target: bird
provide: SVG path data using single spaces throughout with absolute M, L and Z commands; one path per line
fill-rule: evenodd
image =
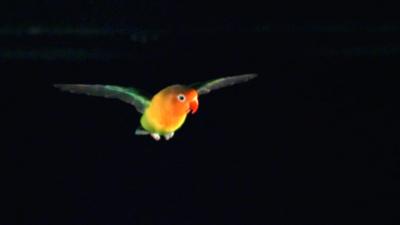
M 150 135 L 154 140 L 159 141 L 163 136 L 165 140 L 170 140 L 178 129 L 182 127 L 189 113 L 193 114 L 198 111 L 199 103 L 198 99 L 200 95 L 208 94 L 212 91 L 225 87 L 240 83 L 246 82 L 258 76 L 253 73 L 247 74 L 223 77 L 202 82 L 199 82 L 188 85 L 175 84 L 168 86 L 161 90 L 151 97 L 146 95 L 140 90 L 136 88 L 113 85 L 93 84 L 54 84 L 54 87 L 67 92 L 79 94 L 85 94 L 91 96 L 96 96 L 120 100 L 134 106 L 138 112 L 142 114 L 140 120 L 140 124 L 135 131 L 135 135 Z

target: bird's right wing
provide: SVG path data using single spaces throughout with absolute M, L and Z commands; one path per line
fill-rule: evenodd
M 79 94 L 86 94 L 92 96 L 98 96 L 107 98 L 111 98 L 118 99 L 132 105 L 141 113 L 146 109 L 150 102 L 150 98 L 140 93 L 137 89 L 131 88 L 112 85 L 102 85 L 96 84 L 92 85 L 84 84 L 55 84 L 54 86 L 61 90 Z

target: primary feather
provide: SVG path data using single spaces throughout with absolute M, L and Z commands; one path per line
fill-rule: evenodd
M 258 76 L 256 75 L 258 74 L 246 74 L 242 75 L 232 76 L 220 78 L 200 83 L 197 83 L 190 86 L 194 87 L 196 89 L 199 95 L 206 94 L 214 90 L 240 83 L 249 81 L 250 80 Z
M 55 84 L 54 86 L 64 91 L 67 91 L 73 93 L 81 94 L 85 94 L 93 96 L 98 96 L 107 98 L 111 98 L 118 99 L 132 105 L 141 113 L 143 113 L 149 104 L 150 102 L 149 98 L 140 93 L 137 89 L 118 86 L 112 85 L 102 85 L 96 84 L 92 85 L 80 84 Z

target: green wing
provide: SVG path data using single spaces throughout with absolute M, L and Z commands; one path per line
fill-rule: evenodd
M 230 76 L 216 79 L 201 83 L 196 83 L 190 86 L 196 89 L 199 95 L 206 94 L 214 90 L 240 83 L 245 82 L 254 78 L 258 75 L 256 74 L 243 74 L 245 75 Z
M 142 114 L 150 103 L 150 99 L 139 92 L 137 89 L 118 86 L 110 85 L 102 85 L 96 84 L 92 85 L 82 84 L 55 84 L 54 86 L 59 89 L 73 93 L 82 94 L 86 94 L 92 96 L 98 96 L 107 98 L 111 98 L 118 99 L 132 105 Z

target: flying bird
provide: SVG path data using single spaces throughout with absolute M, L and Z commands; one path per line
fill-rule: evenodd
M 163 89 L 150 98 L 141 93 L 138 89 L 130 87 L 126 87 L 111 85 L 89 84 L 54 84 L 55 87 L 67 92 L 118 99 L 134 106 L 138 112 L 142 114 L 140 121 L 140 125 L 135 132 L 136 135 L 149 135 L 158 142 L 162 136 L 167 140 L 171 139 L 176 131 L 183 125 L 188 113 L 194 114 L 198 109 L 199 105 L 198 96 L 202 95 L 221 88 L 248 81 L 256 77 L 258 74 L 245 74 L 241 75 L 224 77 L 203 82 L 196 83 L 189 85 L 181 85 L 179 84 L 171 85 Z

